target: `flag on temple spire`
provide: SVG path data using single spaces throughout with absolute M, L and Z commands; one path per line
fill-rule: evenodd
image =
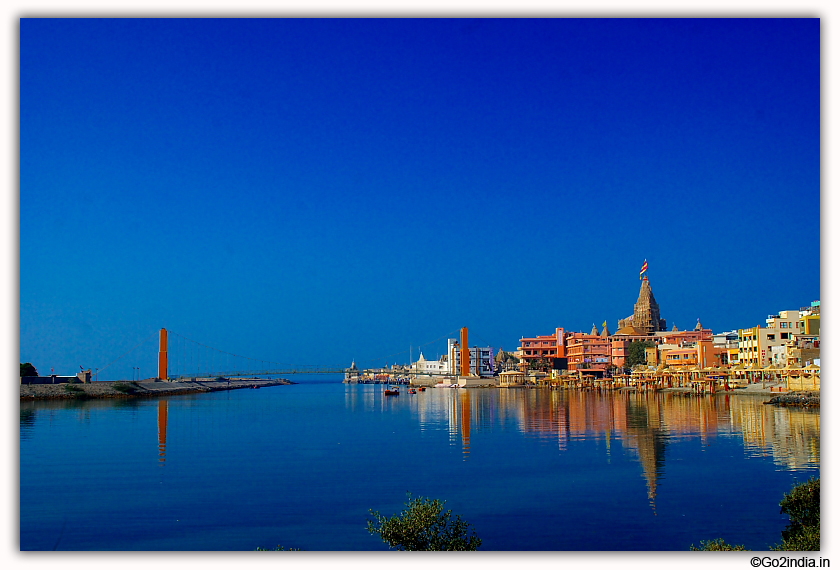
M 645 260 L 640 272 L 640 281 L 643 277 L 645 272 L 647 271 L 648 267 L 648 263 L 646 259 Z

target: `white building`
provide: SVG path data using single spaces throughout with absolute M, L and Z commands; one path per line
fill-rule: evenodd
M 732 330 L 732 331 L 717 333 L 713 335 L 713 346 L 721 348 L 738 348 L 739 335 L 737 330 Z
M 420 375 L 447 375 L 452 373 L 449 367 L 449 360 L 447 355 L 443 355 L 439 360 L 426 360 L 422 352 L 421 351 L 418 361 L 411 366 L 413 372 L 415 372 Z

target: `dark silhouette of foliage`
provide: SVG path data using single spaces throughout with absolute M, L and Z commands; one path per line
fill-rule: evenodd
M 452 517 L 451 510 L 444 511 L 445 502 L 419 497 L 412 499 L 409 492 L 406 508 L 399 514 L 389 518 L 382 516 L 379 512 L 370 510 L 374 520 L 368 521 L 367 530 L 372 534 L 379 535 L 390 547 L 407 551 L 473 551 L 479 548 L 482 541 L 476 536 L 471 524 L 461 520 L 460 516 Z
M 812 477 L 807 481 L 796 486 L 788 493 L 784 497 L 780 503 L 781 513 L 786 514 L 790 517 L 790 523 L 782 533 L 782 543 L 774 547 L 774 550 L 803 551 L 809 551 L 820 550 L 820 479 Z
M 20 363 L 20 377 L 24 377 L 37 376 L 39 375 L 35 367 L 31 363 L 27 362 L 28 363 Z

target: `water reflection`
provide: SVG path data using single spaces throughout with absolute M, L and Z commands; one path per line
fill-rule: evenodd
M 168 400 L 160 400 L 158 404 L 158 436 L 159 458 L 161 465 L 165 464 L 166 457 L 166 442 L 168 419 Z
M 513 427 L 530 437 L 557 442 L 560 454 L 572 443 L 582 440 L 603 440 L 608 455 L 613 441 L 618 440 L 638 455 L 648 487 L 651 505 L 655 507 L 657 481 L 665 471 L 665 449 L 671 441 L 687 438 L 698 438 L 705 446 L 715 437 L 740 437 L 749 456 L 770 457 L 780 467 L 793 470 L 820 466 L 820 410 L 765 406 L 766 397 L 730 394 L 702 396 L 667 393 L 610 392 L 606 393 L 536 389 L 463 390 L 431 389 L 402 401 L 418 419 L 423 430 L 434 424 L 449 431 L 451 442 L 461 444 L 465 459 L 470 455 L 471 442 L 478 434 L 492 426 Z M 354 408 L 363 400 L 362 408 L 372 408 L 377 398 L 376 392 L 347 388 L 347 404 Z

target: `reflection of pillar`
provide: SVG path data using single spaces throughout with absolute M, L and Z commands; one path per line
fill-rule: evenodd
M 461 329 L 461 367 L 460 376 L 470 376 L 470 353 L 468 343 L 468 330 L 466 326 Z
M 168 341 L 167 332 L 165 328 L 160 329 L 160 349 L 159 356 L 158 379 L 163 380 L 168 380 Z
M 471 410 L 470 392 L 467 388 L 459 391 L 461 396 L 461 431 L 463 448 L 465 459 L 469 455 L 470 445 Z
M 165 454 L 168 419 L 168 400 L 159 400 L 158 421 L 159 454 L 161 464 L 165 462 Z

